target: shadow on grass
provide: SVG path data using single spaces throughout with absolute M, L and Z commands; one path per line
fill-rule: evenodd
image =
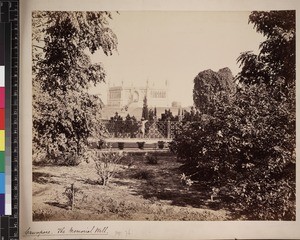
M 82 181 L 85 183 L 83 184 L 96 185 L 102 185 L 98 179 L 96 180 L 89 179 L 81 180 L 81 179 L 78 181 Z
M 116 174 L 116 178 L 120 181 L 127 178 L 140 181 L 134 185 L 134 195 L 140 195 L 144 198 L 155 202 L 161 200 L 170 202 L 173 206 L 198 208 L 216 210 L 225 210 L 229 212 L 231 219 L 235 219 L 239 216 L 235 211 L 235 209 L 230 208 L 233 204 L 226 202 L 219 198 L 215 198 L 212 202 L 211 197 L 211 188 L 202 182 L 196 183 L 189 187 L 182 184 L 180 177 L 181 171 L 179 167 L 180 163 L 176 166 L 170 167 L 169 165 L 165 164 L 154 166 L 147 166 L 144 164 L 138 168 L 128 170 L 124 172 Z
M 209 197 L 208 195 L 202 192 L 197 192 L 186 189 L 184 189 L 182 185 L 177 188 L 173 186 L 170 189 L 170 186 L 164 184 L 158 183 L 154 180 L 145 182 L 138 191 L 144 198 L 149 199 L 156 198 L 154 199 L 171 201 L 171 205 L 179 206 L 184 207 L 190 206 L 196 208 L 208 208 L 207 200 Z M 213 208 L 216 210 L 221 208 Z
M 49 204 L 47 205 L 53 206 L 64 209 L 68 210 L 69 206 L 68 204 L 64 204 L 57 202 L 45 202 L 45 204 Z
M 32 175 L 32 181 L 38 183 L 42 184 L 51 183 L 56 183 L 55 181 L 51 180 L 51 177 L 55 177 L 54 175 L 46 173 L 38 172 L 33 172 Z
M 205 201 L 211 197 L 207 191 L 197 191 L 192 188 L 188 189 L 181 184 L 180 177 L 179 168 L 167 169 L 158 165 L 153 168 L 152 165 L 151 169 L 148 167 L 132 169 L 126 172 L 117 173 L 115 177 L 121 182 L 121 179 L 129 178 L 139 180 L 139 184 L 134 185 L 137 195 L 140 195 L 147 199 L 167 200 L 171 202 L 172 205 L 181 206 L 191 206 L 196 208 L 200 208 L 207 207 L 207 201 Z

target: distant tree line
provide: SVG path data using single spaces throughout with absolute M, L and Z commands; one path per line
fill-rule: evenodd
M 130 116 L 128 113 L 124 120 L 117 112 L 116 112 L 114 116 L 110 118 L 109 122 L 111 125 L 111 129 L 112 127 L 115 135 L 116 136 L 118 136 L 120 134 L 126 133 L 130 134 L 130 137 L 135 137 L 138 131 L 139 127 L 139 123 L 135 117 L 136 116 Z

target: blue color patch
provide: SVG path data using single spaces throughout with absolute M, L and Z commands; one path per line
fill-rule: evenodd
M 0 173 L 0 194 L 5 194 L 5 173 Z

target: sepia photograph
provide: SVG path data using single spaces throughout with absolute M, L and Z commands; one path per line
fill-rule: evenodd
M 262 11 L 254 8 L 253 11 L 123 11 L 48 11 L 34 10 L 31 15 L 32 109 L 32 138 L 25 140 L 32 143 L 32 222 L 53 221 L 227 221 L 296 221 L 296 10 L 282 10 Z

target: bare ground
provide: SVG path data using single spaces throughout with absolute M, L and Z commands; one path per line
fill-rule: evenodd
M 169 155 L 167 156 L 160 156 L 158 164 L 152 166 L 146 162 L 143 156 L 133 156 L 134 161 L 131 163 L 125 161 L 118 165 L 118 171 L 108 186 L 103 186 L 98 184 L 98 177 L 93 162 L 87 163 L 82 163 L 76 167 L 56 166 L 33 166 L 33 221 L 82 220 L 195 220 L 216 221 L 229 220 L 233 219 L 233 213 L 226 209 L 219 200 L 211 201 L 208 189 L 200 183 L 195 183 L 190 187 L 183 185 L 180 179 L 180 174 L 182 173 L 179 169 L 182 163 L 177 162 L 175 157 Z M 71 211 L 67 198 L 64 194 L 66 187 L 70 187 L 73 182 L 78 191 L 75 197 L 75 207 Z

